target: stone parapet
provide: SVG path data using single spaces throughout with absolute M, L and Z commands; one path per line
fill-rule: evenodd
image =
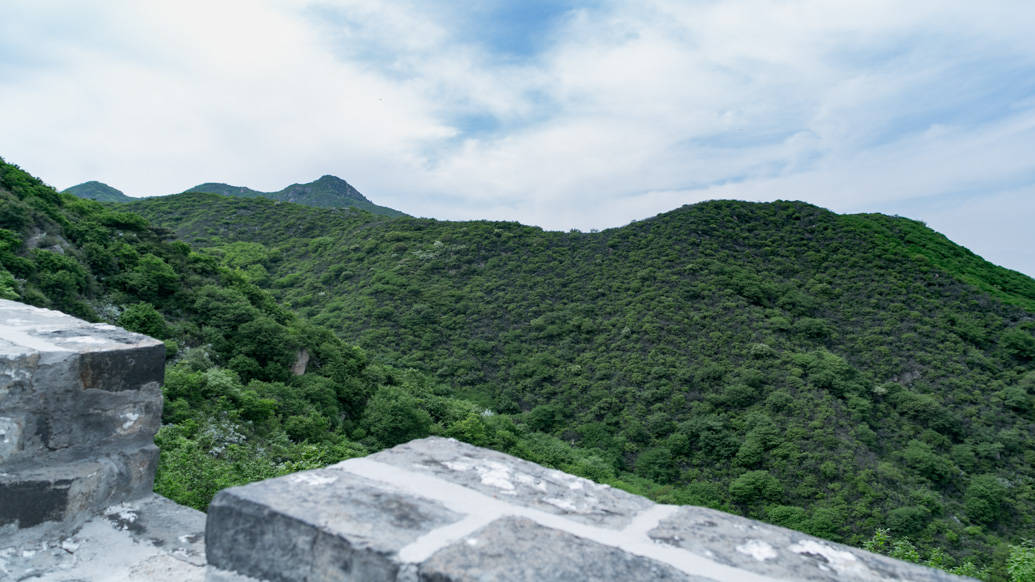
M 160 341 L 104 324 L 91 324 L 64 314 L 0 299 L 0 532 L 40 526 L 54 533 L 68 531 L 113 504 L 151 494 L 158 453 L 152 439 L 160 425 L 162 405 L 161 386 L 164 373 L 164 345 Z
M 275 581 L 279 582 L 340 580 L 450 582 L 492 580 L 664 580 L 770 582 L 781 580 L 848 581 L 909 580 L 919 582 L 962 580 L 945 572 L 910 564 L 774 526 L 704 508 L 656 504 L 644 498 L 493 451 L 442 438 L 427 438 L 325 468 L 224 490 L 212 502 L 205 527 L 209 582 Z

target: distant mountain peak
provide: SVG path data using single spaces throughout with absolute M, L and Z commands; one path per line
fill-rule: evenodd
M 64 190 L 63 193 L 68 193 L 83 198 L 95 200 L 103 202 L 123 202 L 132 200 L 134 199 L 126 195 L 121 191 L 104 183 L 95 180 L 91 180 L 71 187 Z
M 304 184 L 294 184 L 282 190 L 278 194 L 285 196 L 287 200 L 292 201 L 296 198 L 303 198 L 307 195 L 325 197 L 342 197 L 352 200 L 369 203 L 370 201 L 365 197 L 354 187 L 342 178 L 327 174 L 312 182 Z
M 229 196 L 254 198 L 259 197 L 295 203 L 308 206 L 327 208 L 345 208 L 352 207 L 378 214 L 403 217 L 404 213 L 374 204 L 344 179 L 327 174 L 309 183 L 293 184 L 275 192 L 263 192 L 240 186 L 233 186 L 221 183 L 204 183 L 189 189 L 184 192 L 202 192 L 213 193 Z

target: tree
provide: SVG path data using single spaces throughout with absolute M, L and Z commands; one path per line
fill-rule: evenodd
M 1002 514 L 1003 505 L 1007 498 L 1007 490 L 995 474 L 983 474 L 972 477 L 966 491 L 964 500 L 967 516 L 974 522 L 989 524 L 996 522 Z
M 734 500 L 740 503 L 748 505 L 758 502 L 777 499 L 782 493 L 783 489 L 779 481 L 766 470 L 754 470 L 743 473 L 730 484 L 729 491 Z
M 163 316 L 156 310 L 152 304 L 146 302 L 142 302 L 133 305 L 124 310 L 117 320 L 118 325 L 132 331 L 140 333 L 160 339 L 169 338 L 169 329 Z
M 1001 344 L 1009 356 L 1025 362 L 1035 360 L 1035 337 L 1029 332 L 1025 330 L 1014 328 L 1004 333 L 1001 340 Z
M 147 253 L 141 257 L 136 266 L 124 276 L 126 290 L 145 300 L 153 300 L 169 294 L 176 288 L 179 278 L 174 269 L 161 258 L 151 253 Z
M 420 407 L 416 398 L 401 388 L 393 386 L 382 386 L 368 401 L 364 415 L 364 424 L 367 428 L 368 433 L 384 446 L 392 446 L 427 435 L 431 422 L 430 415 Z

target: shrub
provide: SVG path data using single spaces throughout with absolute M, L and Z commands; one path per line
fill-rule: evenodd
M 744 473 L 735 479 L 729 486 L 729 491 L 734 500 L 740 503 L 747 504 L 776 499 L 782 494 L 783 489 L 778 480 L 765 470 L 752 470 Z
M 991 524 L 998 520 L 1002 514 L 1003 504 L 1007 498 L 1007 489 L 994 474 L 984 474 L 972 477 L 966 491 L 964 501 L 966 512 L 972 522 Z
M 160 339 L 169 338 L 169 329 L 163 316 L 150 303 L 142 302 L 129 307 L 118 317 L 117 324 L 126 329 Z
M 417 399 L 403 389 L 392 386 L 381 387 L 370 399 L 364 413 L 364 424 L 371 435 L 384 446 L 392 446 L 427 435 L 431 424 L 431 417 L 426 411 L 420 408 Z

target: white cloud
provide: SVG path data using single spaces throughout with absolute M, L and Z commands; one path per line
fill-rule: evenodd
M 454 21 L 455 10 L 430 3 L 339 0 L 94 2 L 39 0 L 9 8 L 0 24 L 0 111 L 6 111 L 0 133 L 0 154 L 60 187 L 97 178 L 133 194 L 172 192 L 212 179 L 269 190 L 331 172 L 348 179 L 377 202 L 435 218 L 506 218 L 558 229 L 614 226 L 706 198 L 803 199 L 840 211 L 914 209 L 957 229 L 973 206 L 946 203 L 967 194 L 992 221 L 1002 203 L 1003 235 L 1014 239 L 1008 266 L 1031 265 L 1035 234 L 1018 225 L 1035 220 L 1021 193 L 1035 181 L 1035 99 L 1035 37 L 1029 30 L 1035 9 L 1024 3 L 850 1 L 622 2 L 567 12 L 542 37 L 541 51 L 521 57 L 496 54 L 484 39 L 468 37 Z

